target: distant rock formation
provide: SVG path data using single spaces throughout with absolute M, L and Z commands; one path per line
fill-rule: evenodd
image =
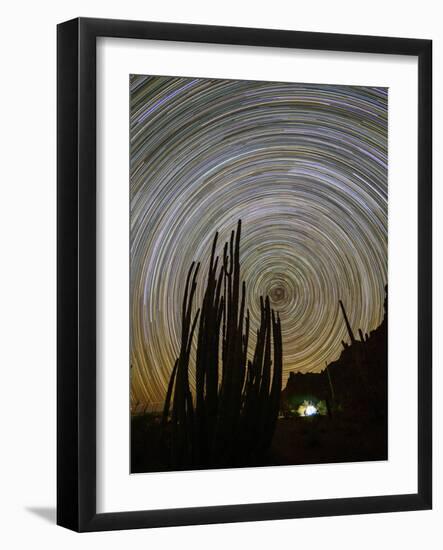
M 387 301 L 387 287 L 385 287 L 384 318 L 380 326 L 369 334 L 365 334 L 359 329 L 359 340 L 355 337 L 342 302 L 339 302 L 349 335 L 350 343 L 342 342 L 343 350 L 338 360 L 331 363 L 320 373 L 308 373 L 304 374 L 291 372 L 286 386 L 281 395 L 281 412 L 285 415 L 297 414 L 297 407 L 306 400 L 314 404 L 321 401 L 325 402 L 328 413 L 332 416 L 336 414 L 347 416 L 374 417 L 387 418 L 387 324 L 388 320 Z

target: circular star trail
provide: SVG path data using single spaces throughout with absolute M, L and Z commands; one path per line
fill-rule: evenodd
M 272 307 L 280 312 L 282 325 L 284 381 L 291 371 L 318 371 L 341 354 L 341 340 L 349 341 L 338 303 L 342 299 L 355 334 L 359 328 L 368 333 L 379 325 L 383 316 L 384 286 L 387 282 L 387 88 L 143 76 L 133 75 L 130 80 L 131 326 L 132 402 L 158 406 L 163 402 L 171 370 L 179 350 L 181 306 L 187 272 L 193 259 L 201 263 L 195 303 L 201 303 L 214 233 L 219 230 L 219 252 L 240 218 L 242 222 L 241 275 L 245 281 L 253 335 L 260 316 L 260 295 L 269 295 Z

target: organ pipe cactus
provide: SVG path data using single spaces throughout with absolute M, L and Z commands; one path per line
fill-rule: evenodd
M 218 232 L 214 236 L 204 296 L 200 309 L 192 315 L 199 265 L 192 262 L 186 281 L 182 309 L 182 331 L 179 355 L 172 371 L 165 399 L 162 422 L 165 439 L 169 439 L 171 466 L 178 468 L 197 467 L 232 466 L 259 462 L 270 446 L 278 415 L 282 378 L 282 344 L 280 319 L 270 307 L 269 298 L 260 297 L 260 323 L 257 333 L 255 349 L 249 359 L 250 314 L 246 306 L 246 283 L 240 279 L 240 254 L 241 220 L 236 231 L 232 231 L 229 242 L 224 245 L 221 263 L 216 255 Z M 191 347 L 196 329 L 195 376 L 195 390 L 192 396 L 189 381 Z

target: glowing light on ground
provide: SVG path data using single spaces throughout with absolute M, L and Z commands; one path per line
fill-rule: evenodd
M 320 413 L 318 409 L 312 402 L 304 401 L 298 408 L 296 413 L 300 416 L 312 416 L 316 415 Z
M 306 407 L 305 414 L 305 416 L 311 416 L 317 414 L 317 410 L 315 406 L 311 405 L 308 405 L 308 407 Z

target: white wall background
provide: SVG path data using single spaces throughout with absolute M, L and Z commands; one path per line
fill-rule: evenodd
M 443 457 L 440 423 L 443 411 L 438 399 L 442 388 L 441 362 L 442 294 L 434 284 L 434 322 L 435 504 L 433 511 L 366 516 L 314 519 L 77 535 L 55 526 L 55 252 L 55 103 L 56 23 L 78 16 L 83 16 L 293 29 L 300 30 L 430 38 L 434 40 L 434 281 L 442 277 L 441 222 L 437 219 L 443 205 L 443 194 L 440 184 L 443 174 L 442 150 L 443 44 L 442 9 L 438 0 L 391 2 L 380 0 L 359 3 L 354 0 L 318 0 L 308 3 L 280 0 L 260 4 L 257 0 L 210 2 L 202 0 L 167 0 L 156 4 L 145 1 L 85 0 L 59 2 L 27 2 L 6 3 L 2 8 L 0 110 L 1 161 L 0 166 L 0 376 L 0 545 L 9 549 L 33 547 L 58 548 L 93 548 L 104 544 L 108 549 L 139 546 L 165 549 L 180 547 L 223 549 L 244 546 L 263 549 L 281 545 L 287 548 L 369 549 L 394 547 L 405 549 L 437 545 L 441 540 L 443 494 L 439 469 Z

